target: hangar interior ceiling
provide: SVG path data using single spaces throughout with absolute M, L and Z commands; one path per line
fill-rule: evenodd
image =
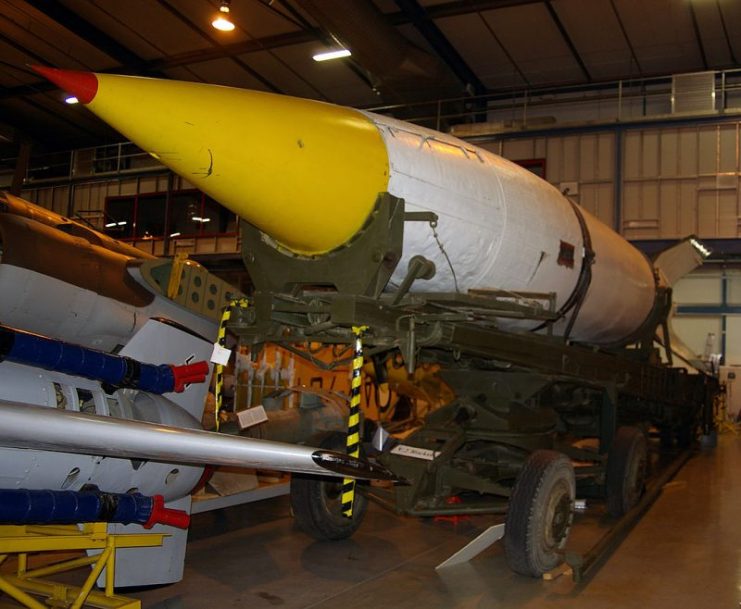
M 421 100 L 476 96 L 567 85 L 589 86 L 661 75 L 738 67 L 741 56 L 741 1 L 727 0 L 409 0 L 231 0 L 231 15 L 237 29 L 223 34 L 209 25 L 220 4 L 215 0 L 132 0 L 116 3 L 105 0 L 0 0 L 0 157 L 17 155 L 19 140 L 25 137 L 44 150 L 56 150 L 118 142 L 120 137 L 80 107 L 64 105 L 61 93 L 32 72 L 26 64 L 44 64 L 63 68 L 153 76 L 271 91 L 360 107 L 409 104 Z M 314 53 L 339 42 L 352 50 L 352 58 L 320 63 L 311 60 Z

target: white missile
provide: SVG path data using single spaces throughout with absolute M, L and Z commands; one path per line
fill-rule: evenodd
M 421 254 L 434 262 L 438 273 L 419 290 L 444 292 L 486 289 L 555 293 L 556 307 L 566 318 L 555 329 L 564 332 L 568 316 L 577 313 L 570 338 L 584 342 L 607 345 L 627 340 L 647 321 L 657 295 L 654 267 L 638 250 L 583 209 L 569 201 L 550 184 L 505 159 L 452 136 L 368 112 L 272 94 L 201 84 L 37 68 L 39 72 L 79 98 L 89 109 L 155 157 L 292 252 L 317 256 L 350 242 L 367 220 L 381 191 L 404 199 L 407 211 L 431 211 L 438 215 L 437 240 L 429 226 L 416 221 L 405 226 L 403 257 L 391 282 L 399 284 L 411 256 Z M 536 322 L 502 321 L 502 327 L 535 328 Z

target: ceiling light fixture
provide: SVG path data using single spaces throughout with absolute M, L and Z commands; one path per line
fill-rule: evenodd
M 319 53 L 313 55 L 313 59 L 318 62 L 326 61 L 351 56 L 351 51 L 347 49 L 342 48 Z
M 230 8 L 230 4 L 229 0 L 223 0 L 220 5 L 219 12 L 211 24 L 215 29 L 226 32 L 235 30 L 235 24 L 229 19 Z
M 78 104 L 79 102 L 78 98 L 74 96 L 68 96 L 63 100 L 68 104 L 72 105 L 74 104 Z

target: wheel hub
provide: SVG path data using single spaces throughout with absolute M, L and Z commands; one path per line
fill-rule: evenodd
M 568 492 L 561 492 L 555 497 L 551 503 L 550 517 L 546 526 L 546 537 L 547 545 L 552 548 L 558 547 L 566 537 L 571 524 L 572 508 L 572 502 Z

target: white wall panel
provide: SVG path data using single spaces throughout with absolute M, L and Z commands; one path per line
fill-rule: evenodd
M 678 151 L 679 168 L 678 175 L 685 176 L 694 176 L 698 173 L 697 154 L 698 152 L 697 135 L 696 129 L 690 128 L 680 130 L 679 134 Z
M 698 130 L 698 173 L 701 175 L 716 174 L 718 165 L 718 130 L 714 125 L 709 127 L 700 127 Z
M 622 211 L 624 220 L 624 224 L 626 224 L 632 220 L 636 220 L 640 218 L 641 195 L 642 195 L 641 184 L 637 182 L 626 183 L 623 190 L 623 202 Z
M 563 178 L 562 147 L 562 142 L 560 138 L 548 138 L 546 146 L 547 178 L 551 183 L 558 183 L 566 180 Z
M 577 136 L 571 136 L 563 139 L 563 170 L 562 181 L 579 181 L 580 138 Z
M 679 146 L 679 132 L 675 129 L 666 129 L 661 131 L 660 140 L 661 155 L 660 158 L 660 176 L 664 178 L 669 178 L 678 176 L 679 168 L 678 158 Z
M 704 236 L 717 235 L 717 226 L 718 202 L 717 193 L 713 191 L 702 190 L 698 192 L 698 214 L 697 233 Z
M 642 143 L 641 132 L 637 130 L 632 130 L 625 133 L 624 148 L 623 173 L 625 179 L 634 179 L 642 177 L 641 170 Z
M 732 305 L 741 305 L 741 271 L 730 270 L 726 271 L 727 277 L 727 295 L 728 303 Z
M 505 158 L 514 159 L 531 159 L 536 158 L 535 151 L 534 141 L 530 139 L 515 139 L 513 140 L 508 140 L 504 142 L 503 155 Z
M 741 316 L 735 315 L 729 315 L 726 319 L 726 365 L 737 365 L 741 364 Z M 735 390 L 739 391 L 739 385 L 737 382 Z
M 592 180 L 596 179 L 597 171 L 599 160 L 596 134 L 590 134 L 580 137 L 579 158 L 579 170 L 578 175 L 580 180 Z
M 719 134 L 720 164 L 718 168 L 718 173 L 731 173 L 739 171 L 739 123 L 728 125 L 723 125 L 719 127 Z
M 128 179 L 120 181 L 120 195 L 126 195 L 128 196 L 137 194 L 137 179 Z
M 598 158 L 599 162 L 596 179 L 613 181 L 615 176 L 615 135 L 611 133 L 600 133 L 598 136 Z
M 607 132 L 599 132 L 576 135 L 502 140 L 500 148 L 493 142 L 482 146 L 487 149 L 513 160 L 536 159 L 544 158 L 546 162 L 546 179 L 560 189 L 562 182 L 577 182 L 579 194 L 573 193 L 572 198 L 582 205 L 608 225 L 613 226 L 614 220 L 615 134 Z
M 643 185 L 641 212 L 641 219 L 646 220 L 655 220 L 657 230 L 659 223 L 659 186 L 658 182 L 648 182 Z
M 704 353 L 706 343 L 709 333 L 715 334 L 715 340 L 716 350 L 719 348 L 721 332 L 721 321 L 719 317 L 711 316 L 696 316 L 681 316 L 673 318 L 672 322 L 672 326 L 682 340 L 695 354 L 700 355 Z
M 681 182 L 680 187 L 679 212 L 679 232 L 673 237 L 678 237 L 697 233 L 697 205 L 696 186 L 694 182 Z
M 536 139 L 534 145 L 533 158 L 547 158 L 547 138 L 542 137 Z
M 666 181 L 660 184 L 659 195 L 659 211 L 660 233 L 664 235 L 669 234 L 679 234 L 679 209 L 680 189 L 679 184 L 675 181 Z
M 61 215 L 67 215 L 69 212 L 68 208 L 71 186 L 67 185 L 54 188 L 54 198 L 52 204 L 52 210 Z
M 696 272 L 685 277 L 677 282 L 673 289 L 673 298 L 675 303 L 690 305 L 720 305 L 722 300 L 721 287 L 721 275 L 717 273 Z
M 139 189 L 140 193 L 154 192 L 158 192 L 157 177 L 152 175 L 140 178 Z
M 652 238 L 673 239 L 695 234 L 703 238 L 734 238 L 738 237 L 739 209 L 739 123 L 674 127 L 670 125 L 657 129 L 632 129 L 625 134 L 624 179 L 622 214 L 624 234 L 629 238 L 643 239 Z M 655 217 L 659 222 L 654 234 L 647 221 Z
M 738 235 L 738 227 L 737 190 L 717 190 L 718 200 L 718 227 L 717 236 L 721 238 L 736 238 Z
M 641 177 L 654 177 L 659 175 L 659 160 L 660 156 L 659 147 L 659 132 L 653 130 L 643 132 L 641 159 Z
M 601 184 L 588 184 L 580 186 L 579 203 L 602 222 L 608 225 L 612 225 L 614 217 L 614 190 L 612 184 L 608 183 Z

